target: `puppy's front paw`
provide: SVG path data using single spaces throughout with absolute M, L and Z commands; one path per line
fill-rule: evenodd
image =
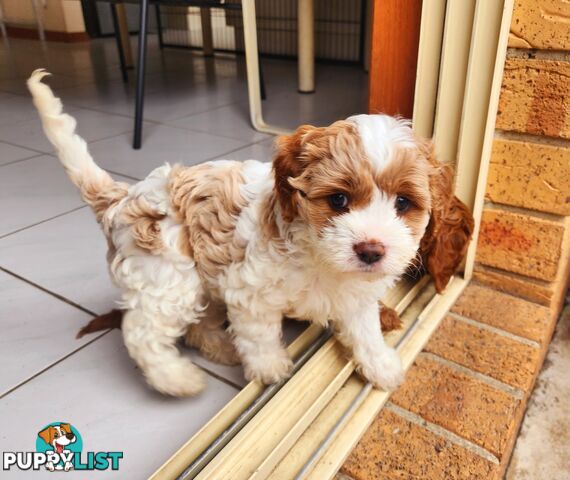
M 367 361 L 366 364 L 362 363 L 359 368 L 360 372 L 366 379 L 376 387 L 386 390 L 394 390 L 404 381 L 405 373 L 402 366 L 401 361 L 397 353 L 394 349 L 389 348 L 384 350 Z
M 290 376 L 293 364 L 291 359 L 286 351 L 282 350 L 274 353 L 258 355 L 252 358 L 248 358 L 244 366 L 246 379 L 250 381 L 254 380 L 258 380 L 266 384 L 276 383 Z

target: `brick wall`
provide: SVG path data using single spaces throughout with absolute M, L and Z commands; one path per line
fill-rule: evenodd
M 570 255 L 570 5 L 566 0 L 516 0 L 506 61 L 486 196 L 486 204 L 482 220 L 477 254 L 476 279 L 491 286 L 549 307 L 554 316 L 558 313 L 568 284 Z

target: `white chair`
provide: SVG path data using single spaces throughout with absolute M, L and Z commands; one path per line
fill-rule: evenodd
M 45 30 L 43 22 L 43 9 L 45 6 L 45 0 L 31 0 L 33 11 L 34 9 L 34 14 L 38 31 L 39 38 L 42 42 L 45 41 Z M 5 40 L 7 40 L 7 31 L 6 29 L 4 13 L 1 0 L 0 1 L 0 30 L 2 35 Z

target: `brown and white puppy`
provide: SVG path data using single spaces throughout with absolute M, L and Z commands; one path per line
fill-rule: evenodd
M 124 343 L 151 386 L 164 393 L 178 396 L 196 394 L 204 387 L 204 374 L 176 349 L 176 340 L 197 325 L 204 327 L 195 331 L 198 344 L 232 345 L 221 325 L 227 317 L 233 342 L 244 365 L 245 377 L 269 383 L 288 377 L 292 363 L 281 340 L 282 317 L 310 320 L 321 325 L 332 324 L 338 339 L 349 348 L 361 374 L 377 387 L 394 388 L 402 381 L 403 373 L 397 353 L 384 344 L 379 321 L 379 298 L 406 271 L 416 255 L 438 199 L 442 170 L 424 143 L 416 138 L 408 122 L 383 115 L 358 115 L 322 128 L 302 126 L 294 134 L 278 138 L 274 163 L 218 161 L 191 167 L 165 165 L 152 171 L 146 179 L 131 186 L 113 180 L 89 155 L 85 142 L 75 134 L 75 120 L 61 111 L 61 103 L 40 79 L 47 73 L 37 70 L 27 82 L 47 133 L 72 181 L 79 187 L 83 199 L 91 206 L 109 242 L 108 262 L 113 281 L 123 290 L 121 306 L 126 310 L 122 325 Z
M 49 426 L 42 430 L 38 434 L 46 443 L 53 447 L 53 452 L 60 454 L 68 451 L 67 446 L 76 441 L 76 437 L 71 428 L 71 425 L 66 423 L 60 423 L 62 424 Z M 46 468 L 51 471 L 63 469 L 62 470 L 68 471 L 73 468 L 73 464 L 67 460 L 63 466 L 57 466 L 52 462 L 46 462 Z

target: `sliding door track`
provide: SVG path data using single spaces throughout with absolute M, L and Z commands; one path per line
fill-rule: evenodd
M 363 415 L 371 421 L 388 398 L 390 393 L 374 389 L 354 372 L 356 366 L 329 331 L 311 325 L 288 349 L 294 360 L 294 375 L 286 381 L 267 386 L 252 381 L 157 471 L 152 478 L 209 479 L 313 478 L 323 479 L 332 476 L 340 466 L 345 455 L 333 454 L 334 462 L 330 461 L 330 452 L 341 442 L 343 450 L 350 451 L 347 445 L 355 445 L 370 422 L 355 421 Z M 405 368 L 409 367 L 445 314 L 467 283 L 461 278 L 453 278 L 444 295 L 438 295 L 428 276 L 415 283 L 404 279 L 384 298 L 384 303 L 401 314 L 403 329 L 386 334 L 386 343 L 397 348 Z

